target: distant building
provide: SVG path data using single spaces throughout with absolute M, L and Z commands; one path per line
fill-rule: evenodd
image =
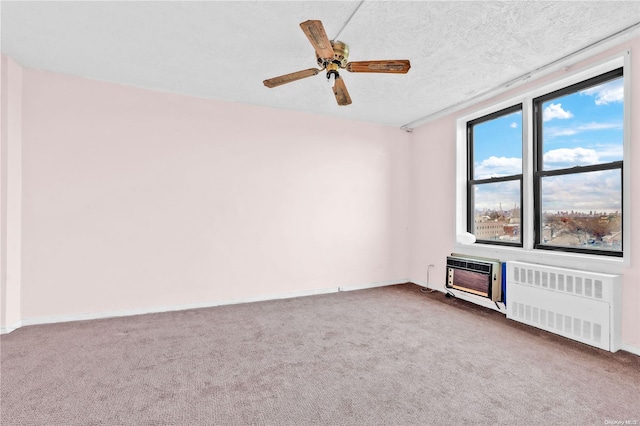
M 478 216 L 475 220 L 475 230 L 474 234 L 477 240 L 498 240 L 501 236 L 505 235 L 505 231 L 504 227 L 507 222 L 507 220 L 503 218 L 499 219 L 491 219 L 487 216 Z
M 518 218 L 513 217 L 508 220 L 508 223 L 505 223 L 504 227 L 504 231 L 505 235 L 507 235 L 511 237 L 516 237 L 520 235 L 520 219 Z
M 474 219 L 474 234 L 477 240 L 494 241 L 520 241 L 520 212 L 517 208 L 505 211 L 501 208 L 498 210 L 485 210 L 477 213 Z

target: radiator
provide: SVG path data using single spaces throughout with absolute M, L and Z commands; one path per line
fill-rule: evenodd
M 513 261 L 507 263 L 506 297 L 507 317 L 511 319 L 590 345 L 613 352 L 617 351 L 620 347 L 621 299 L 621 277 L 617 275 L 603 274 Z

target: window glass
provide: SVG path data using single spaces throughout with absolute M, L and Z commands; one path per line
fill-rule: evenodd
M 542 170 L 550 170 L 622 161 L 623 157 L 623 80 L 621 76 L 612 80 L 566 94 L 556 98 L 547 100 L 542 103 L 543 163 Z
M 518 110 L 473 125 L 473 179 L 477 180 L 518 174 L 522 174 L 522 111 Z
M 472 232 L 478 240 L 483 240 L 521 243 L 520 218 L 520 179 L 507 181 L 474 185 L 474 223 Z
M 605 250 L 621 250 L 622 222 L 622 187 L 620 170 L 606 170 L 591 172 L 543 177 L 541 183 L 542 243 L 549 246 Z

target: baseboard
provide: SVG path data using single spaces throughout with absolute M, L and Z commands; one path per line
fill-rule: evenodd
M 4 326 L 0 327 L 0 335 L 9 333 L 23 326 L 23 325 L 22 321 L 18 321 L 6 326 Z
M 394 280 L 384 281 L 373 283 L 356 285 L 344 286 L 338 287 L 338 291 L 351 291 L 381 287 L 393 285 L 404 284 L 410 282 L 409 278 L 401 280 Z
M 241 298 L 186 304 L 154 307 L 92 313 L 83 313 L 79 314 L 47 316 L 25 319 L 9 327 L 0 329 L 3 334 L 8 333 L 23 326 L 37 325 L 89 320 L 131 316 L 145 314 L 178 311 L 255 302 L 284 299 L 356 290 L 386 286 L 407 283 L 408 279 L 403 280 L 395 280 L 335 287 L 296 291 L 284 293 L 278 293 Z
M 424 281 L 420 280 L 410 279 L 409 282 L 416 285 L 420 286 L 424 288 L 434 290 L 439 290 L 436 288 L 430 287 L 430 285 Z
M 622 342 L 620 346 L 620 350 L 621 350 L 640 356 L 640 347 L 638 347 L 631 345 L 623 343 Z

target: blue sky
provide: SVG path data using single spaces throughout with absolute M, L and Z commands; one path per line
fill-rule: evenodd
M 623 154 L 623 92 L 622 77 L 602 85 L 543 103 L 544 137 L 544 168 L 548 170 L 573 166 L 603 163 L 622 160 Z
M 474 178 L 478 179 L 518 174 L 522 173 L 522 112 L 518 111 L 474 126 Z
M 618 161 L 623 159 L 623 81 L 621 77 L 606 83 L 578 92 L 547 101 L 543 103 L 544 165 L 545 170 Z M 522 115 L 520 111 L 474 126 L 474 175 L 476 179 L 521 173 L 522 143 Z M 589 173 L 578 178 L 558 177 L 543 182 L 543 191 L 548 194 L 543 199 L 543 210 L 614 211 L 621 209 L 619 173 Z M 512 205 L 517 196 L 503 192 L 492 197 L 487 193 L 482 198 L 495 204 L 496 198 L 507 197 L 503 204 Z M 492 207 L 484 206 L 476 200 L 476 208 Z

